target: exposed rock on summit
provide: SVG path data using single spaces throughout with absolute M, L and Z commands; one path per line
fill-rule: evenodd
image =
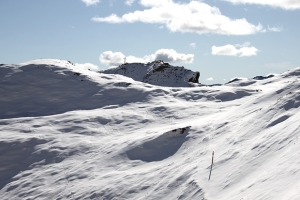
M 116 68 L 108 69 L 101 72 L 107 74 L 117 74 L 126 76 L 131 78 L 135 80 L 155 85 L 173 87 L 171 86 L 180 87 L 187 87 L 199 82 L 200 72 L 194 72 L 183 67 L 173 66 L 167 63 L 164 63 L 161 59 L 156 61 L 150 62 L 146 64 L 140 63 L 127 63 L 123 64 Z

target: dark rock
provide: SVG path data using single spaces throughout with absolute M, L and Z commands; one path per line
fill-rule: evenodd
M 257 76 L 252 79 L 256 80 L 263 80 L 274 77 L 274 75 L 270 75 L 268 76 Z
M 67 62 L 70 63 L 72 65 L 73 65 L 75 64 L 70 61 Z
M 195 75 L 188 80 L 188 82 L 197 83 L 199 83 L 200 72 L 195 72 Z
M 126 76 L 131 78 L 135 80 L 135 81 L 139 81 L 155 85 L 163 86 L 176 87 L 187 87 L 194 86 L 193 83 L 199 83 L 200 72 L 194 72 L 183 67 L 173 66 L 168 63 L 164 63 L 161 59 L 150 63 L 145 64 L 139 63 L 129 63 L 123 64 L 118 67 L 112 69 L 108 69 L 101 72 L 107 74 L 117 74 Z
M 241 80 L 241 79 L 236 78 L 232 80 L 227 83 L 228 84 Z

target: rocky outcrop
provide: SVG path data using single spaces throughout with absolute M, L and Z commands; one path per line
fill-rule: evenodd
M 263 80 L 268 79 L 274 77 L 274 76 L 272 73 L 271 75 L 265 76 L 257 76 L 252 79 L 256 80 Z
M 173 66 L 167 63 L 164 63 L 161 59 L 153 62 L 145 64 L 141 63 L 127 63 L 123 64 L 116 68 L 108 69 L 100 72 L 107 74 L 117 74 L 126 76 L 131 78 L 135 80 L 155 85 L 163 86 L 176 87 L 188 87 L 193 85 L 199 83 L 200 72 L 194 72 L 183 67 Z

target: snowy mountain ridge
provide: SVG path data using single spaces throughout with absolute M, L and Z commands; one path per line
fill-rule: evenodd
M 189 87 L 197 85 L 192 83 L 199 83 L 200 72 L 194 72 L 183 67 L 176 67 L 164 62 L 161 59 L 156 61 L 150 62 L 146 64 L 140 63 L 127 63 L 123 64 L 118 67 L 105 70 L 100 73 L 109 74 L 118 74 L 126 76 L 131 78 L 135 80 L 135 81 L 139 81 L 155 85 L 163 86 L 176 87 Z
M 145 199 L 230 200 L 291 200 L 300 199 L 300 139 L 300 67 L 268 78 L 260 77 L 256 79 L 241 79 L 225 85 L 210 87 L 205 86 L 193 87 L 164 87 L 136 81 L 131 78 L 115 74 L 99 73 L 76 67 L 70 61 L 50 60 L 33 60 L 19 65 L 0 65 L 0 199 L 6 200 L 17 199 L 93 199 L 97 200 L 118 199 Z M 208 180 L 214 150 L 214 160 L 210 180 Z

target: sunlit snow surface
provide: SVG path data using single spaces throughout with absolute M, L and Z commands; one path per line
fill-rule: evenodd
M 37 199 L 121 199 L 147 199 L 160 200 L 186 199 L 231 200 L 300 199 L 300 78 L 300 68 L 265 79 L 241 79 L 222 86 L 206 87 L 162 87 L 136 81 L 120 75 L 102 74 L 77 67 L 66 61 L 54 60 L 37 60 L 19 65 L 0 65 L 0 200 Z M 215 155 L 210 182 L 208 180 L 213 150 Z

